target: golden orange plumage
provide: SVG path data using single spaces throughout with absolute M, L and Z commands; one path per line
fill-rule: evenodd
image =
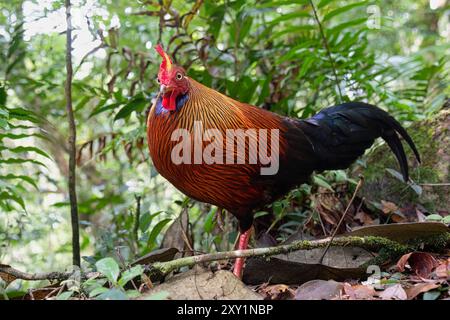
M 250 105 L 238 102 L 189 78 L 189 99 L 178 112 L 172 113 L 157 114 L 155 105 L 150 112 L 148 119 L 148 137 L 150 154 L 157 171 L 181 191 L 194 199 L 216 205 L 226 209 L 238 216 L 245 214 L 256 206 L 266 196 L 264 186 L 253 184 L 254 178 L 259 174 L 260 164 L 249 165 L 249 151 L 245 153 L 245 166 L 238 164 L 193 164 L 193 158 L 190 164 L 174 164 L 171 160 L 171 153 L 178 141 L 171 141 L 171 135 L 174 130 L 182 128 L 187 130 L 193 134 L 195 121 L 201 121 L 204 130 L 211 129 L 218 129 L 224 138 L 223 145 L 223 154 L 226 155 L 226 129 L 276 129 L 283 128 L 281 124 L 282 118 L 276 114 L 265 111 Z M 203 142 L 204 148 L 211 142 Z M 280 141 L 281 147 L 286 142 Z M 192 144 L 192 154 L 194 154 L 194 148 Z M 248 151 L 248 141 L 246 147 Z

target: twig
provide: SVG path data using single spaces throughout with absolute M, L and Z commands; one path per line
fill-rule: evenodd
M 183 218 L 183 213 L 189 214 L 187 212 L 187 207 L 183 207 L 181 213 L 179 219 L 178 219 L 183 240 L 185 244 L 191 252 L 194 252 L 194 250 L 192 246 L 186 233 L 186 230 L 188 230 L 189 226 L 189 219 L 185 230 L 182 222 Z
M 102 42 L 99 46 L 95 47 L 85 54 L 76 68 L 74 74 L 76 74 L 87 59 L 90 56 L 96 52 L 100 49 L 107 47 L 107 45 L 103 43 Z
M 362 186 L 364 180 L 363 176 L 360 176 L 359 179 L 358 183 L 353 194 L 351 199 L 348 204 L 341 218 L 338 223 L 338 224 L 332 234 L 330 241 L 325 248 L 320 258 L 318 264 L 322 264 L 324 257 L 326 254 L 332 242 L 336 235 L 336 234 L 344 220 L 356 196 L 359 190 Z
M 421 183 L 423 184 L 418 184 L 421 186 L 450 186 L 450 183 Z
M 70 0 L 65 0 L 66 14 L 67 29 L 66 36 L 66 66 L 67 76 L 65 86 L 66 107 L 67 111 L 69 126 L 69 136 L 68 140 L 69 154 L 69 169 L 68 184 L 71 216 L 72 236 L 73 265 L 81 266 L 80 255 L 79 232 L 79 224 L 77 200 L 76 185 L 76 128 L 72 103 L 72 80 L 73 76 L 72 61 L 72 37 L 71 4 Z
M 139 250 L 139 240 L 138 235 L 140 219 L 141 207 L 141 196 L 135 195 L 136 203 L 136 210 L 134 223 L 133 232 L 134 239 L 135 241 L 136 249 Z
M 197 264 L 221 260 L 234 259 L 241 257 L 255 257 L 260 256 L 267 257 L 280 254 L 284 254 L 299 250 L 309 250 L 326 247 L 329 244 L 333 246 L 353 246 L 375 251 L 382 249 L 389 249 L 397 255 L 407 252 L 412 249 L 408 245 L 404 245 L 385 238 L 376 236 L 364 237 L 348 236 L 350 237 L 339 237 L 333 240 L 330 238 L 309 241 L 303 240 L 296 241 L 290 244 L 282 245 L 274 247 L 256 248 L 252 249 L 231 251 L 208 254 L 186 257 L 166 262 L 157 262 L 152 265 L 154 275 L 164 276 L 177 269 L 183 267 L 190 267 Z
M 331 53 L 327 39 L 323 30 L 323 28 L 317 13 L 316 8 L 312 0 L 309 0 L 310 3 L 313 10 L 314 16 L 319 28 L 322 39 L 328 56 L 331 64 L 337 87 L 340 100 L 339 102 L 341 103 L 343 102 L 343 98 L 341 90 L 339 85 L 339 81 L 334 60 L 332 57 Z
M 38 273 L 32 274 L 20 271 L 11 267 L 7 265 L 0 265 L 0 272 L 10 275 L 18 279 L 35 281 L 40 280 L 57 280 L 59 281 L 68 279 L 74 272 L 58 272 Z

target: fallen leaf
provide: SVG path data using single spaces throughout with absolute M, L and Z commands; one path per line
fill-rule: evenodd
M 171 261 L 179 251 L 178 249 L 174 248 L 161 248 L 163 249 L 158 249 L 151 252 L 137 259 L 131 263 L 131 267 L 139 264 L 144 265 L 150 264 L 156 262 L 162 262 Z
M 265 299 L 272 300 L 278 300 L 293 299 L 295 295 L 295 291 L 288 286 L 284 284 L 280 284 L 276 285 L 268 285 L 258 290 L 258 294 L 259 293 L 263 295 Z
M 364 300 L 373 299 L 376 293 L 375 289 L 372 286 L 368 285 L 359 285 L 351 286 L 350 284 L 346 283 L 344 285 L 344 293 L 348 295 L 350 300 Z
M 395 284 L 391 286 L 390 286 L 380 293 L 378 295 L 381 299 L 386 300 L 407 300 L 407 295 L 405 291 L 400 284 Z
M 191 232 L 190 230 L 189 217 L 187 210 L 183 210 L 180 214 L 170 226 L 165 233 L 161 245 L 161 249 L 168 248 L 175 248 L 180 252 L 176 254 L 175 258 L 179 258 L 184 256 L 188 256 L 193 255 L 189 248 L 192 248 L 192 244 L 193 242 Z
M 327 281 L 323 280 L 314 280 L 306 282 L 302 285 L 296 290 L 295 297 L 296 300 L 328 300 L 339 297 L 344 286 L 343 284 L 332 280 Z
M 430 291 L 431 290 L 439 287 L 439 285 L 434 283 L 419 283 L 405 290 L 408 298 L 409 300 L 413 299 L 419 295 L 419 294 Z
M 383 213 L 388 214 L 393 213 L 398 210 L 398 206 L 392 202 L 381 200 L 382 209 Z
M 424 252 L 412 252 L 402 256 L 397 263 L 397 268 L 400 272 L 404 271 L 407 264 L 410 266 L 412 271 L 419 276 L 423 278 L 429 278 L 432 271 L 438 264 L 435 258 L 431 254 Z
M 378 236 L 387 238 L 401 243 L 405 243 L 413 239 L 422 238 L 447 234 L 449 232 L 449 228 L 445 224 L 437 222 L 415 222 L 411 223 L 403 223 L 365 226 L 357 228 L 350 232 L 338 236 Z
M 374 220 L 366 213 L 362 211 L 359 211 L 354 217 L 354 219 L 359 221 L 364 225 L 370 225 L 374 224 Z
M 449 279 L 450 279 L 450 258 L 446 261 L 445 261 L 441 264 L 435 269 L 435 273 L 438 278 Z

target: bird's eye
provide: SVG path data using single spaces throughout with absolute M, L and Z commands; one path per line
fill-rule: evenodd
M 157 80 L 156 80 L 159 85 L 160 83 L 160 81 L 158 77 Z
M 176 75 L 176 79 L 179 80 L 181 80 L 183 77 L 181 73 L 177 73 Z

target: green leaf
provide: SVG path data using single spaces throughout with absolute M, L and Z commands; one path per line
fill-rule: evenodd
M 426 218 L 427 221 L 442 221 L 443 217 L 441 215 L 437 214 L 430 214 L 432 215 L 428 215 Z
M 358 2 L 354 3 L 344 6 L 342 6 L 334 10 L 333 10 L 324 16 L 323 21 L 324 22 L 329 20 L 334 17 L 338 15 L 346 12 L 354 8 L 362 6 L 367 5 L 368 2 L 366 1 L 361 1 L 363 2 Z
M 123 272 L 118 282 L 119 286 L 123 286 L 122 287 L 131 280 L 138 276 L 140 276 L 143 272 L 144 270 L 141 265 L 137 265 Z
M 255 219 L 259 217 L 265 216 L 269 214 L 269 212 L 265 211 L 258 211 L 260 212 L 256 212 L 254 215 L 254 217 Z
M 404 182 L 403 177 L 403 175 L 397 171 L 393 169 L 387 168 L 386 167 L 386 171 L 392 175 L 393 177 L 402 182 Z
M 10 108 L 8 109 L 10 116 L 11 119 L 24 120 L 29 121 L 33 123 L 40 123 L 41 121 L 37 115 L 32 111 L 24 108 Z
M 207 215 L 204 221 L 203 228 L 206 233 L 211 233 L 214 227 L 215 223 L 214 216 L 215 216 L 217 211 L 217 207 L 212 207 L 210 211 Z
M 80 101 L 75 105 L 74 112 L 78 112 L 80 110 L 85 107 L 85 105 L 93 98 L 89 96 L 83 96 Z
M 321 8 L 327 5 L 331 2 L 336 1 L 334 0 L 323 0 L 321 1 L 320 1 L 317 7 L 320 9 Z
M 56 297 L 56 300 L 67 300 L 72 296 L 74 292 L 72 291 L 67 291 L 65 292 L 64 292 L 60 294 Z
M 333 35 L 342 33 L 343 30 L 347 28 L 362 24 L 366 22 L 367 22 L 367 18 L 363 17 L 365 18 L 360 18 L 348 21 L 332 27 L 331 29 L 327 30 L 327 36 L 329 37 Z
M 33 137 L 33 136 L 36 137 L 43 139 L 47 139 L 46 137 L 40 134 L 36 133 L 23 134 L 5 133 L 1 133 L 0 136 L 0 140 L 6 138 L 14 140 L 18 140 Z
M 134 98 L 118 111 L 114 118 L 114 121 L 128 117 L 133 111 L 140 112 L 150 103 L 147 99 L 144 98 L 142 94 L 139 94 L 138 96 Z
M 4 86 L 0 86 L 0 106 L 4 106 L 6 103 L 7 96 L 6 89 L 5 90 Z
M 89 118 L 90 118 L 96 115 L 104 112 L 109 110 L 113 110 L 118 107 L 124 104 L 122 102 L 118 102 L 116 103 L 109 104 L 105 106 L 104 104 L 100 103 L 92 112 L 88 117 Z
M 108 291 L 109 289 L 105 287 L 98 287 L 94 288 L 89 294 L 89 298 L 90 296 L 91 298 L 99 295 Z
M 446 224 L 450 224 L 450 215 L 447 216 L 442 219 L 442 223 Z
M 420 196 L 422 194 L 422 190 L 423 191 L 421 186 L 414 183 L 412 184 L 410 184 L 411 189 L 414 190 L 415 193 Z
M 0 129 L 5 130 L 9 130 L 9 124 L 7 120 L 3 118 L 0 118 Z
M 150 247 L 154 247 L 156 238 L 160 233 L 164 226 L 168 224 L 173 219 L 164 219 L 157 223 L 153 229 L 152 230 L 148 238 L 147 242 L 147 246 Z
M 97 261 L 95 265 L 98 271 L 104 275 L 110 282 L 115 283 L 117 282 L 117 279 L 120 273 L 120 271 L 119 266 L 115 260 L 109 257 Z
M 23 210 L 26 211 L 25 203 L 24 202 L 22 198 L 14 194 L 4 191 L 0 193 L 0 200 L 10 200 L 15 202 L 20 205 Z
M 145 213 L 141 215 L 139 225 L 140 229 L 142 232 L 146 232 L 154 218 L 161 214 L 161 213 L 165 211 L 159 211 L 152 214 L 148 213 L 150 212 L 145 212 Z
M 323 177 L 319 175 L 315 175 L 313 178 L 314 183 L 320 186 L 330 190 L 330 191 L 334 191 L 332 187 Z
M 6 174 L 8 175 L 0 176 L 0 180 L 13 180 L 15 179 L 22 180 L 28 183 L 33 186 L 37 191 L 38 189 L 38 187 L 34 180 L 30 177 L 29 176 L 10 174 Z
M 306 57 L 306 58 L 302 63 L 300 71 L 298 75 L 299 78 L 301 78 L 305 75 L 306 75 L 310 68 L 316 60 L 314 56 L 313 55 Z
M 441 294 L 441 292 L 440 292 L 436 290 L 432 291 L 429 291 L 424 293 L 423 298 L 423 300 L 436 300 Z
M 102 300 L 127 300 L 129 299 L 127 295 L 121 290 L 116 288 L 112 288 L 101 294 L 97 297 L 97 299 Z
M 0 159 L 0 165 L 1 163 L 6 164 L 18 164 L 31 163 L 45 167 L 47 166 L 41 162 L 36 160 L 28 159 L 10 158 L 6 159 Z
M 291 13 L 281 15 L 281 16 L 269 22 L 268 26 L 272 26 L 277 25 L 281 22 L 288 20 L 291 20 L 297 18 L 310 18 L 310 14 L 309 9 L 307 10 L 303 9 L 303 10 L 296 11 Z
M 0 151 L 7 150 L 10 152 L 17 153 L 33 152 L 43 156 L 43 157 L 47 158 L 51 160 L 51 157 L 44 151 L 36 147 L 28 146 L 21 146 L 13 148 L 8 148 L 1 146 L 0 147 Z
M 270 8 L 274 7 L 275 8 L 286 5 L 295 5 L 293 4 L 302 5 L 307 4 L 310 2 L 307 0 L 273 0 L 275 1 L 264 2 L 263 4 L 259 4 L 255 7 L 260 9 L 265 8 Z

